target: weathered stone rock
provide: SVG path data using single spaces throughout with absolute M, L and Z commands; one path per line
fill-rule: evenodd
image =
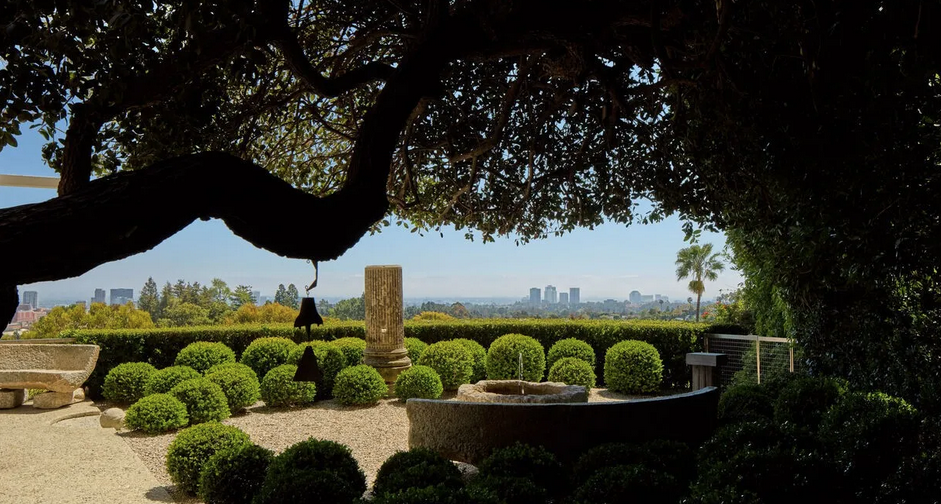
M 404 345 L 402 268 L 394 265 L 366 266 L 365 271 L 366 345 L 363 362 L 377 369 L 387 384 L 393 384 L 400 372 L 412 366 Z
M 70 392 L 63 392 L 49 391 L 38 394 L 33 397 L 33 407 L 41 409 L 54 409 L 80 401 L 84 399 L 84 393 L 82 389 L 76 389 Z
M 112 428 L 119 429 L 123 428 L 124 424 L 125 413 L 122 409 L 114 407 L 115 408 L 110 408 L 102 412 L 99 419 L 100 426 L 103 428 Z
M 25 389 L 0 389 L 0 409 L 10 409 L 15 408 L 23 404 L 26 399 L 28 391 Z
M 99 352 L 98 345 L 46 344 L 2 344 L 0 348 L 0 387 L 13 389 L 20 388 L 35 388 L 70 394 L 82 385 L 95 368 Z
M 456 400 L 472 402 L 508 403 L 540 404 L 563 403 L 583 403 L 588 402 L 588 392 L 585 387 L 557 382 L 532 382 L 513 380 L 485 380 L 472 384 L 461 385 L 458 389 Z

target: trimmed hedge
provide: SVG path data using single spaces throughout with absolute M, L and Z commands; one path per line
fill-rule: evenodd
M 328 342 L 340 349 L 344 354 L 347 366 L 352 366 L 361 364 L 363 359 L 366 343 L 364 339 L 351 337 L 346 337 Z
M 290 364 L 286 364 L 274 368 L 265 375 L 260 384 L 260 394 L 267 407 L 280 407 L 301 406 L 315 403 L 317 391 L 315 382 L 298 382 L 292 381 L 297 370 L 297 366 Z
M 296 502 L 309 502 L 313 496 L 316 502 L 333 503 L 351 502 L 362 495 L 366 490 L 366 477 L 347 446 L 331 441 L 311 438 L 293 445 L 274 458 L 269 466 L 265 480 L 255 502 L 259 504 L 276 504 Z
M 663 367 L 662 361 L 655 347 L 646 342 L 629 340 L 620 342 L 608 349 L 605 355 L 604 377 L 609 390 L 628 394 L 657 392 L 661 384 Z
M 401 372 L 396 379 L 394 386 L 394 392 L 397 397 L 404 401 L 411 398 L 436 399 L 440 397 L 443 392 L 443 386 L 440 378 L 436 371 L 428 366 L 414 365 L 411 367 Z
M 260 399 L 260 383 L 254 371 L 246 365 L 237 363 L 227 363 L 214 366 L 207 371 L 205 378 L 218 385 L 226 396 L 230 412 L 234 414 L 247 407 L 251 406 Z
M 332 391 L 337 374 L 348 365 L 346 358 L 342 349 L 330 343 L 321 341 L 312 341 L 299 344 L 290 351 L 287 364 L 299 365 L 301 359 L 307 347 L 311 347 L 317 360 L 318 367 L 323 375 L 322 385 L 317 389 L 317 399 L 328 399 L 332 397 Z
M 169 393 L 183 403 L 186 407 L 190 423 L 195 424 L 222 420 L 231 416 L 227 398 L 220 386 L 206 378 L 196 378 L 181 382 L 171 389 Z
M 118 403 L 133 403 L 145 396 L 146 386 L 150 378 L 157 370 L 150 364 L 143 362 L 128 362 L 119 365 L 110 370 L 105 378 L 103 389 L 103 394 L 106 399 Z
M 172 481 L 183 491 L 190 494 L 196 494 L 199 489 L 200 474 L 207 461 L 218 452 L 243 446 L 251 445 L 248 435 L 238 428 L 221 424 L 217 422 L 210 422 L 190 427 L 181 431 L 171 443 L 168 448 L 166 459 L 166 467 Z
M 239 362 L 248 366 L 259 376 L 263 377 L 271 370 L 279 366 L 290 363 L 290 354 L 296 347 L 296 343 L 287 338 L 275 337 L 259 338 L 251 342 L 242 354 Z
M 275 455 L 272 451 L 256 445 L 245 445 L 219 452 L 207 460 L 200 473 L 199 496 L 208 504 L 251 504 L 254 498 L 259 492 L 264 481 L 267 469 Z
M 199 378 L 203 376 L 197 371 L 190 367 L 182 366 L 173 366 L 161 369 L 150 375 L 145 387 L 145 394 L 149 395 L 161 393 L 167 393 L 175 386 L 181 382 L 190 379 Z
M 507 334 L 494 341 L 488 349 L 486 364 L 488 380 L 506 380 L 519 379 L 522 371 L 522 379 L 527 381 L 536 382 L 542 381 L 545 373 L 545 353 L 544 348 L 536 339 L 520 334 Z
M 427 348 L 428 344 L 414 337 L 406 337 L 404 341 L 404 345 L 407 351 L 409 358 L 413 364 L 417 363 L 425 349 Z
M 578 385 L 586 387 L 589 390 L 594 387 L 596 379 L 593 368 L 589 363 L 581 359 L 574 357 L 564 357 L 555 362 L 549 372 L 547 381 L 552 382 L 561 382 L 567 385 Z
M 336 377 L 333 394 L 338 402 L 345 405 L 368 405 L 375 404 L 388 393 L 388 387 L 380 373 L 371 366 L 362 364 L 343 369 Z
M 430 367 L 437 373 L 445 390 L 456 390 L 460 385 L 469 383 L 473 373 L 473 358 L 465 346 L 460 343 L 451 341 L 445 341 L 432 344 L 426 348 L 418 362 L 419 365 Z
M 378 471 L 373 488 L 373 495 L 387 495 L 405 491 L 410 488 L 422 488 L 441 485 L 455 491 L 463 486 L 461 472 L 454 463 L 432 450 L 424 448 L 414 448 L 408 451 L 401 451 L 397 452 L 384 462 Z
M 702 333 L 712 332 L 710 324 L 673 321 L 623 321 L 548 319 L 467 319 L 451 321 L 405 321 L 405 336 L 429 343 L 459 338 L 476 341 L 486 348 L 498 337 L 510 333 L 519 333 L 531 336 L 548 348 L 561 339 L 577 338 L 590 344 L 596 355 L 603 355 L 610 346 L 622 340 L 643 340 L 656 347 L 663 361 L 663 385 L 675 388 L 688 386 L 689 379 L 685 353 L 703 351 Z M 97 344 L 101 349 L 96 368 L 87 381 L 91 397 L 99 398 L 105 375 L 118 364 L 129 362 L 147 362 L 158 368 L 170 367 L 181 349 L 196 341 L 214 341 L 224 343 L 239 356 L 253 340 L 263 337 L 283 337 L 298 342 L 307 340 L 306 332 L 298 331 L 290 324 L 273 324 L 135 329 L 64 330 L 59 336 L 75 339 L 78 344 Z M 349 337 L 365 339 L 365 324 L 360 321 L 330 322 L 310 329 L 313 339 L 328 340 Z M 603 362 L 598 362 L 595 371 L 600 380 L 603 375 Z M 417 360 L 410 351 L 410 359 Z
M 482 380 L 485 380 L 487 376 L 486 363 L 487 352 L 485 348 L 477 342 L 464 338 L 459 338 L 451 341 L 461 344 L 468 352 L 472 358 L 473 362 L 473 371 L 470 379 L 470 383 L 475 383 Z
M 137 429 L 149 434 L 154 434 L 185 427 L 189 422 L 186 405 L 173 396 L 165 393 L 157 393 L 145 397 L 133 404 L 126 412 L 125 424 L 128 428 Z
M 234 363 L 236 359 L 235 353 L 228 347 L 224 343 L 200 341 L 189 344 L 180 351 L 174 362 L 174 366 L 187 366 L 201 373 L 205 373 L 210 368 L 215 365 L 227 363 Z

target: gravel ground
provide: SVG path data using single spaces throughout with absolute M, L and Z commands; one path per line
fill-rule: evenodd
M 253 442 L 277 453 L 294 444 L 312 437 L 339 442 L 349 447 L 367 476 L 367 482 L 370 487 L 381 464 L 395 452 L 407 449 L 408 422 L 404 403 L 395 399 L 387 399 L 372 407 L 345 407 L 332 400 L 319 402 L 309 407 L 292 409 L 269 409 L 260 402 L 245 412 L 224 420 L 224 424 L 235 426 L 247 433 Z M 177 434 L 147 435 L 142 433 L 123 431 L 119 434 L 178 502 L 195 503 L 200 501 L 177 492 L 165 470 L 165 458 L 168 447 Z M 592 389 L 588 402 L 607 402 L 650 397 L 619 394 L 603 389 Z M 73 419 L 74 426 L 96 427 L 89 419 Z M 102 411 L 112 406 L 106 403 L 96 403 Z M 452 392 L 441 399 L 453 399 L 456 394 Z M 462 467 L 463 472 L 474 468 Z

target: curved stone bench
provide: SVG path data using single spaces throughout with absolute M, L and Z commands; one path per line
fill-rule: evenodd
M 409 399 L 405 405 L 409 423 L 409 446 L 429 448 L 452 460 L 478 464 L 495 449 L 511 445 L 518 441 L 533 445 L 542 445 L 564 461 L 572 461 L 589 448 L 604 443 L 667 439 L 696 443 L 706 440 L 715 429 L 719 390 L 714 387 L 707 387 L 697 391 L 665 397 L 619 402 L 591 403 L 539 404 L 474 403 L 470 402 L 418 399 Z
M 100 350 L 97 345 L 49 344 L 30 344 L 0 344 L 0 389 L 45 389 L 57 394 L 44 397 L 37 401 L 34 397 L 34 405 L 38 407 L 57 407 L 73 401 L 75 390 L 79 389 L 95 368 Z M 66 393 L 69 397 L 68 402 L 64 402 Z

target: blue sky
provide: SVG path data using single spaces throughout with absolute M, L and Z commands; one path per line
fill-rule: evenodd
M 526 298 L 530 287 L 556 286 L 560 292 L 571 287 L 580 287 L 583 300 L 610 298 L 625 299 L 633 289 L 646 294 L 660 293 L 675 299 L 687 298 L 686 281 L 676 282 L 674 264 L 676 251 L 685 246 L 680 220 L 672 216 L 659 224 L 626 226 L 611 223 L 517 246 L 512 237 L 486 244 L 465 240 L 464 233 L 445 229 L 443 238 L 435 232 L 423 236 L 393 226 L 376 235 L 367 236 L 338 260 L 320 264 L 320 285 L 311 294 L 328 298 L 358 296 L 363 290 L 363 267 L 373 264 L 400 264 L 403 268 L 405 297 L 441 299 L 463 297 Z M 89 299 L 96 288 L 134 288 L 135 295 L 150 275 L 160 284 L 179 279 L 207 283 L 216 276 L 232 285 L 247 284 L 271 297 L 279 283 L 301 285 L 311 282 L 314 269 L 304 261 L 283 258 L 254 246 L 233 235 L 221 221 L 197 221 L 153 250 L 123 260 L 102 265 L 77 278 L 20 286 L 20 290 L 38 290 L 42 299 Z M 57 175 L 41 161 L 40 150 L 42 138 L 27 129 L 15 149 L 6 146 L 0 154 L 0 174 L 53 176 Z M 0 187 L 0 208 L 39 202 L 55 197 L 55 190 Z M 716 296 L 720 289 L 734 289 L 742 279 L 738 273 L 727 269 L 716 282 L 707 283 L 705 298 Z M 718 251 L 725 243 L 723 234 L 703 232 L 700 243 L 712 243 Z

